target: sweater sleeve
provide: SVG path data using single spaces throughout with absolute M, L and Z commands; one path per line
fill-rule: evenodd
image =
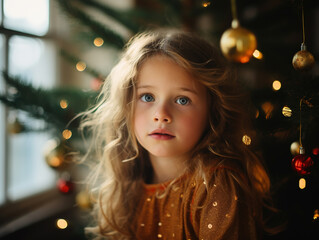
M 230 169 L 222 168 L 213 172 L 207 181 L 200 184 L 194 196 L 191 206 L 191 211 L 193 226 L 196 233 L 199 239 L 230 240 L 236 240 L 243 239 L 247 240 L 256 239 L 256 230 L 252 215 L 243 190 L 241 189 L 236 180 L 238 174 Z

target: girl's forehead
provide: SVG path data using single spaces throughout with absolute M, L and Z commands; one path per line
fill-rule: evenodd
M 157 88 L 178 89 L 184 89 L 201 92 L 204 87 L 198 80 L 185 69 L 178 64 L 171 58 L 167 56 L 163 55 L 157 55 L 147 58 L 140 67 L 137 79 L 137 88 Z

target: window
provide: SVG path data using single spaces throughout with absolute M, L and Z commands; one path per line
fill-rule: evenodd
M 0 70 L 8 72 L 10 76 L 17 76 L 25 81 L 29 81 L 36 87 L 49 88 L 55 85 L 56 77 L 56 52 L 54 44 L 47 35 L 49 28 L 49 0 L 0 0 L 1 13 L 0 18 Z M 24 112 L 6 108 L 1 102 L 0 105 L 0 205 L 27 197 L 53 187 L 56 179 L 56 174 L 45 162 L 44 152 L 45 144 L 50 138 L 49 133 L 28 132 L 24 132 L 13 134 L 8 131 L 8 127 L 12 126 L 16 121 L 32 123 L 33 127 L 39 127 L 44 124 L 41 120 L 32 119 Z M 15 90 L 5 85 L 1 75 L 0 80 L 0 91 L 10 91 Z

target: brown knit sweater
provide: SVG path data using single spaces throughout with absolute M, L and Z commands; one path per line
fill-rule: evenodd
M 178 187 L 167 188 L 168 192 L 162 196 L 157 196 L 167 187 L 169 183 L 144 185 L 144 191 L 139 205 L 137 211 L 136 218 L 132 226 L 136 235 L 134 239 L 150 240 L 154 239 L 203 240 L 222 240 L 245 239 L 243 240 L 257 239 L 255 225 L 252 215 L 242 190 L 234 179 L 240 177 L 237 171 L 224 167 L 220 167 L 208 173 L 206 182 L 203 180 L 195 180 L 194 177 L 186 175 L 180 178 L 177 184 Z

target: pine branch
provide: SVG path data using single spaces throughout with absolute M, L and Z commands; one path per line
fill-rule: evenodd
M 51 90 L 46 90 L 39 88 L 34 88 L 30 83 L 26 83 L 18 77 L 10 77 L 7 73 L 3 73 L 4 79 L 8 85 L 15 88 L 16 92 L 14 93 L 8 93 L 0 96 L 0 100 L 9 107 L 24 111 L 29 114 L 32 118 L 44 120 L 48 127 L 52 129 L 63 129 L 67 126 L 71 129 L 78 129 L 79 120 L 71 121 L 77 114 L 87 109 L 94 100 L 97 95 L 97 92 L 84 92 L 79 89 L 56 88 Z M 69 104 L 65 110 L 60 107 L 60 100 L 64 100 Z
M 137 32 L 140 30 L 140 26 L 132 21 L 130 20 L 132 19 L 128 18 L 125 11 L 119 11 L 112 8 L 108 6 L 97 1 L 91 0 L 77 0 L 80 2 L 88 6 L 93 7 L 97 10 L 103 12 L 105 15 L 110 17 L 116 20 L 116 21 L 124 26 L 133 32 Z
M 77 19 L 84 25 L 88 27 L 99 36 L 103 38 L 103 39 L 114 47 L 118 49 L 122 49 L 125 44 L 126 40 L 121 36 L 108 28 L 100 23 L 94 20 L 88 15 L 79 9 L 75 7 L 71 6 L 70 1 L 60 0 L 58 0 L 59 3 L 64 9 L 68 14 Z

